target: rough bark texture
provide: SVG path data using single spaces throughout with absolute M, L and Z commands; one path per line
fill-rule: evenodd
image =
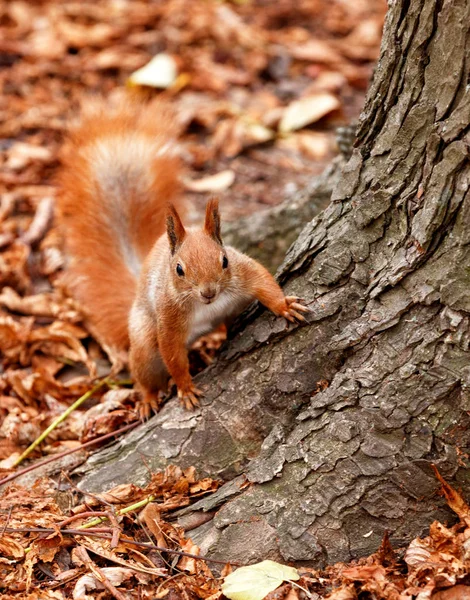
M 89 460 L 81 487 L 93 491 L 124 481 L 145 482 L 149 469 L 172 463 L 197 466 L 201 472 L 234 480 L 224 486 L 218 495 L 192 509 L 217 510 L 213 519 L 190 534 L 213 557 L 245 561 L 269 557 L 322 564 L 375 551 L 386 528 L 396 545 L 423 531 L 434 518 L 449 518 L 430 466 L 435 463 L 445 477 L 470 494 L 468 462 L 470 393 L 470 209 L 468 152 L 470 112 L 469 72 L 470 62 L 470 4 L 465 0 L 398 0 L 391 3 L 384 32 L 383 49 L 359 127 L 356 148 L 343 170 L 327 210 L 307 225 L 289 251 L 278 275 L 289 292 L 310 300 L 312 312 L 307 326 L 291 326 L 265 313 L 251 312 L 246 325 L 226 346 L 219 359 L 197 379 L 206 392 L 200 411 L 188 414 L 172 401 L 146 426 Z
M 343 163 L 343 157 L 339 156 L 331 164 L 322 175 L 313 179 L 310 185 L 297 193 L 281 204 L 267 210 L 237 220 L 224 225 L 223 230 L 224 243 L 232 246 L 256 259 L 274 273 L 282 262 L 288 249 L 297 238 L 304 226 L 314 218 L 330 201 L 332 190 L 340 173 L 340 167 Z

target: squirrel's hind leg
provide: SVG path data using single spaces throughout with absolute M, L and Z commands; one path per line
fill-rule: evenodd
M 163 361 L 159 351 L 156 336 L 150 334 L 151 329 L 144 327 L 138 329 L 130 329 L 131 345 L 129 359 L 131 372 L 142 399 L 135 405 L 142 419 L 148 419 L 152 413 L 157 413 L 162 403 L 164 393 L 168 390 L 168 386 L 169 374 Z

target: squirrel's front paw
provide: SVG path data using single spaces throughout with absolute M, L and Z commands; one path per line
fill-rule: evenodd
M 146 391 L 142 394 L 142 398 L 136 402 L 136 409 L 139 415 L 140 421 L 145 421 L 149 419 L 153 414 L 158 412 L 162 403 L 162 398 L 159 392 L 152 392 Z
M 303 305 L 298 297 L 294 296 L 287 296 L 283 299 L 285 300 L 285 305 L 280 312 L 282 316 L 291 322 L 295 323 L 297 319 L 297 321 L 306 321 L 305 317 L 299 312 L 303 312 L 306 313 L 311 312 L 309 308 Z
M 197 388 L 192 384 L 192 383 L 184 388 L 178 388 L 178 397 L 184 406 L 188 410 L 193 410 L 199 406 L 199 397 L 203 395 L 203 392 Z

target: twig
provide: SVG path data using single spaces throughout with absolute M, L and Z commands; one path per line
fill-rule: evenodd
M 78 519 L 85 518 L 101 516 L 108 516 L 110 512 L 104 511 L 86 511 L 88 512 L 79 513 L 75 514 L 60 522 L 56 525 L 59 529 Z
M 79 546 L 76 550 L 76 554 L 98 581 L 118 600 L 126 600 L 125 596 L 113 585 L 105 575 L 101 569 L 93 562 L 89 556 L 87 550 L 83 546 Z
M 153 539 L 148 530 L 148 527 L 143 524 L 141 519 L 139 519 L 137 513 L 133 514 L 135 521 L 140 527 L 144 534 L 151 544 L 153 543 L 152 540 Z M 177 567 L 172 567 L 171 563 L 160 553 L 160 557 L 165 564 L 166 564 L 169 569 L 175 568 Z M 169 535 L 165 533 L 157 522 L 156 522 L 163 536 L 167 538 L 172 541 Z M 158 537 L 157 540 L 158 542 Z
M 116 516 L 113 512 L 109 511 L 107 516 L 112 526 L 112 539 L 110 545 L 110 549 L 113 550 L 118 546 L 121 533 L 121 529 L 120 528 Z
M 144 542 L 139 542 L 125 538 L 120 541 L 127 544 L 171 554 L 214 563 L 224 565 L 228 562 L 232 565 L 239 567 L 244 565 L 240 563 L 233 561 L 226 561 L 214 559 L 185 552 L 171 549 Z M 75 529 L 62 529 L 61 534 L 88 536 L 106 539 L 112 539 L 112 533 L 99 533 L 94 531 Z M 58 530 L 54 528 L 13 528 L 7 527 L 6 531 L 10 533 L 54 533 Z
M 90 397 L 108 381 L 104 378 L 90 390 L 84 394 L 75 402 L 69 407 L 56 419 L 53 422 L 20 456 L 15 462 L 13 466 L 16 467 L 59 425 L 62 422 L 77 408 Z
M 68 578 L 64 578 L 56 583 L 52 583 L 47 586 L 48 590 L 53 590 L 68 583 L 69 583 L 75 579 L 82 576 L 83 572 L 79 569 L 77 569 L 77 572 L 72 573 Z
M 60 459 L 68 455 L 79 451 L 104 441 L 110 438 L 125 432 L 138 426 L 141 422 L 136 422 L 125 426 L 117 430 L 94 439 L 79 446 L 48 458 L 22 469 L 0 480 L 0 486 L 5 484 L 31 471 L 39 468 L 47 464 Z
M 179 572 L 174 575 L 170 577 L 169 577 L 159 584 L 155 593 L 155 597 L 158 597 L 158 593 L 159 594 L 161 589 L 163 586 L 164 585 L 178 577 L 179 577 L 185 573 L 183 572 Z
M 125 508 L 119 510 L 116 513 L 117 516 L 122 516 L 132 511 L 145 506 L 151 502 L 155 501 L 155 496 L 151 495 L 146 498 Z M 102 523 L 105 519 L 110 517 L 104 516 L 102 517 L 98 517 L 91 521 L 79 527 L 79 529 L 86 529 L 90 527 L 93 527 Z M 107 515 L 110 513 L 104 513 Z
M 3 536 L 10 521 L 11 515 L 13 509 L 13 505 L 12 504 L 9 508 L 7 518 L 4 526 L 1 533 L 0 534 L 0 538 L 3 537 Z
M 298 584 L 294 581 L 292 580 L 288 580 L 288 583 L 298 588 L 304 592 L 307 596 L 309 598 L 313 598 L 313 595 L 305 588 Z

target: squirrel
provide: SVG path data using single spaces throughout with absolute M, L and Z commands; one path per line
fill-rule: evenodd
M 286 296 L 271 274 L 257 261 L 222 243 L 218 199 L 208 200 L 203 228 L 185 228 L 180 216 L 186 210 L 179 178 L 182 166 L 176 151 L 177 127 L 170 108 L 160 102 L 146 105 L 125 103 L 114 109 L 99 104 L 86 113 L 77 129 L 71 132 L 64 147 L 59 175 L 58 219 L 63 231 L 68 261 L 64 285 L 86 310 L 92 331 L 105 346 L 119 352 L 129 350 L 130 371 L 143 398 L 144 414 L 159 407 L 159 392 L 166 391 L 169 375 L 176 385 L 179 398 L 187 409 L 194 409 L 202 392 L 194 386 L 189 370 L 188 347 L 197 339 L 238 315 L 255 298 L 275 314 L 293 322 L 305 320 L 301 313 L 309 311 L 296 296 Z

